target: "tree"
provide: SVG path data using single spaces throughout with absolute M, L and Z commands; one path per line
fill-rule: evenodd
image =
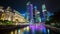
M 48 24 L 55 23 L 55 27 L 60 27 L 60 10 L 56 12 L 54 12 L 54 15 L 50 16 L 50 20 L 45 22 Z

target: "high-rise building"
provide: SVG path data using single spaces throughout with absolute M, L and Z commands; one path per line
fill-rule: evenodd
M 32 5 L 29 1 L 27 4 L 27 12 L 26 16 L 27 14 L 27 18 L 32 24 L 33 20 L 33 3 Z
M 30 4 L 30 21 L 33 22 L 34 22 L 33 15 L 33 4 Z
M 40 15 L 40 11 L 38 11 L 37 6 L 34 6 L 34 22 L 36 23 L 41 22 Z
M 37 10 L 37 6 L 34 6 L 33 16 L 34 18 L 34 23 L 38 22 L 37 21 L 36 17 L 37 19 L 37 13 L 36 15 Z
M 42 22 L 45 22 L 47 18 L 47 10 L 45 4 L 42 4 L 42 11 L 43 15 Z
M 27 10 L 25 18 L 28 20 L 30 20 L 29 17 L 30 13 L 29 12 L 30 7 L 29 9 L 30 2 L 29 1 L 26 5 L 27 7 L 25 8 L 27 8 L 26 12 Z

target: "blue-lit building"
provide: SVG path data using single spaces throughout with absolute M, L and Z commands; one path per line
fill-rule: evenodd
M 27 7 L 26 17 L 29 21 L 29 22 L 33 23 L 34 22 L 33 17 L 33 3 L 32 5 L 29 1 L 26 5 L 27 5 L 26 9 Z
M 47 18 L 47 10 L 45 4 L 42 4 L 42 15 L 43 13 L 41 20 L 43 22 L 45 22 Z
M 43 22 L 48 21 L 49 21 L 50 18 L 49 17 L 54 14 L 49 11 L 47 11 L 45 4 L 42 4 L 42 15 L 43 13 L 41 21 Z
M 34 22 L 36 23 L 41 22 L 40 13 L 40 12 L 37 8 L 37 6 L 34 6 Z

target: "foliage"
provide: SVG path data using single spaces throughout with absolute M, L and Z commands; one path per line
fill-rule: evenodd
M 11 25 L 12 23 L 12 21 L 4 20 L 4 23 L 7 25 Z
M 55 14 L 49 17 L 49 21 L 46 20 L 46 24 L 51 25 L 51 23 L 52 23 L 56 24 L 54 26 L 59 28 L 60 26 L 60 10 L 58 10 L 58 11 L 53 13 Z
M 0 19 L 0 24 L 1 22 L 3 26 L 4 24 L 7 25 L 12 25 L 13 22 L 12 21 L 4 20 L 5 21 L 1 20 Z

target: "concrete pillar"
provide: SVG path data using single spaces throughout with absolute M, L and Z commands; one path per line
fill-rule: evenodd
M 22 34 L 24 30 L 22 29 L 20 29 L 20 34 Z
M 11 34 L 13 34 L 13 31 L 11 31 Z
M 18 34 L 17 30 L 15 30 L 15 34 Z

